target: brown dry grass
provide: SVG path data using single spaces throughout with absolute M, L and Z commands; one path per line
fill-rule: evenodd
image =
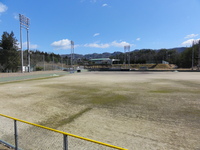
M 144 72 L 146 73 L 134 72 L 85 72 L 87 73 L 72 74 L 56 78 L 25 81 L 14 83 L 0 84 L 0 97 L 1 103 L 0 107 L 1 113 L 22 119 L 62 130 L 71 133 L 108 143 L 131 149 L 199 149 L 200 131 L 200 82 L 199 73 L 182 73 L 178 72 L 156 73 Z

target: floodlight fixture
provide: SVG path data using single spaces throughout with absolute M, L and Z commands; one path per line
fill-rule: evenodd
M 21 14 L 19 14 L 19 18 L 20 24 L 22 27 L 26 29 L 29 28 L 30 23 L 30 19 L 25 16 Z

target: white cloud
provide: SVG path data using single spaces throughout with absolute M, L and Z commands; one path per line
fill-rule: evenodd
M 188 35 L 184 38 L 193 38 L 198 36 L 198 34 L 191 34 L 189 35 Z
M 7 6 L 0 2 L 0 13 L 6 12 L 5 11 L 9 8 Z
M 119 43 L 115 41 L 114 40 L 111 44 L 112 46 L 117 47 L 123 47 L 129 45 L 133 45 L 131 44 L 130 44 L 125 41 L 123 41 Z
M 140 38 L 135 39 L 138 41 L 139 41 L 142 39 Z
M 80 0 L 81 3 L 86 2 L 95 3 L 99 0 Z
M 100 34 L 101 33 L 96 33 L 92 36 L 96 37 L 94 36 L 99 36 Z
M 105 7 L 109 5 L 107 4 L 106 3 L 101 6 L 104 7 Z
M 29 49 L 37 49 L 38 47 L 38 45 L 36 44 L 31 44 L 30 42 Z M 27 49 L 27 42 L 25 42 L 23 43 L 22 44 L 23 49 Z M 18 45 L 20 46 L 20 42 Z
M 103 44 L 101 43 L 102 44 L 96 43 L 85 44 L 84 47 L 98 48 L 102 48 L 117 47 L 123 47 L 129 45 L 131 46 L 135 44 L 131 44 L 125 41 L 120 42 L 112 41 L 114 42 L 108 43 Z
M 84 47 L 88 47 L 97 48 L 107 48 L 111 46 L 108 44 L 102 44 L 92 43 L 90 44 L 85 44 Z
M 197 43 L 200 39 L 190 39 L 181 43 L 182 46 L 192 46 L 194 44 L 192 43 Z
M 66 39 L 62 39 L 64 40 L 55 41 L 50 45 L 55 48 L 53 49 L 55 50 L 57 50 L 64 49 L 62 50 L 69 49 L 71 48 L 71 40 Z

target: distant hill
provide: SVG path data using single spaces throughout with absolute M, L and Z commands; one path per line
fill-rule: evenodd
M 118 55 L 122 53 L 123 52 L 115 52 L 111 53 L 107 52 L 105 52 L 101 54 L 98 53 L 88 54 L 83 55 L 79 54 L 74 54 L 74 58 L 77 59 L 83 59 L 81 58 L 89 59 L 104 58 L 109 58 L 109 57 Z M 186 48 L 187 50 L 187 47 L 179 47 L 175 48 L 171 48 L 166 50 L 172 50 L 174 49 L 178 51 L 178 53 L 182 53 Z M 68 56 L 66 57 L 71 57 L 71 54 L 67 54 L 65 55 L 60 55 L 63 57 Z M 138 49 L 134 49 L 136 50 L 132 50 L 135 51 L 141 51 Z
M 167 49 L 170 50 L 176 49 L 179 53 L 181 53 L 186 49 L 188 48 L 186 47 L 179 47 L 175 48 Z
M 109 58 L 109 57 L 118 55 L 123 52 L 117 52 L 111 53 L 105 52 L 101 54 L 96 53 L 83 55 L 78 54 L 74 54 L 74 58 L 77 59 L 83 58 L 88 59 L 103 58 Z M 65 55 L 60 55 L 63 57 L 68 56 L 66 57 L 71 57 L 71 54 L 67 54 Z

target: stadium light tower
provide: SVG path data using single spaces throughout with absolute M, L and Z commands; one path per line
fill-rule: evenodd
M 198 42 L 198 49 L 199 47 L 198 54 L 198 70 L 200 70 L 200 39 Z
M 74 57 L 73 59 L 74 55 L 74 41 L 71 41 L 71 68 L 73 65 L 73 61 Z
M 126 67 L 126 62 L 128 59 L 129 70 L 130 68 L 130 45 L 126 45 L 125 47 L 124 45 L 124 53 L 125 57 L 124 59 L 125 69 Z
M 21 14 L 19 14 L 20 28 L 20 42 L 21 56 L 21 70 L 22 74 L 24 72 L 23 67 L 23 55 L 22 40 L 22 28 L 26 29 L 27 31 L 27 44 L 28 58 L 28 72 L 30 72 L 30 57 L 29 42 L 29 31 L 30 19 L 25 16 Z

